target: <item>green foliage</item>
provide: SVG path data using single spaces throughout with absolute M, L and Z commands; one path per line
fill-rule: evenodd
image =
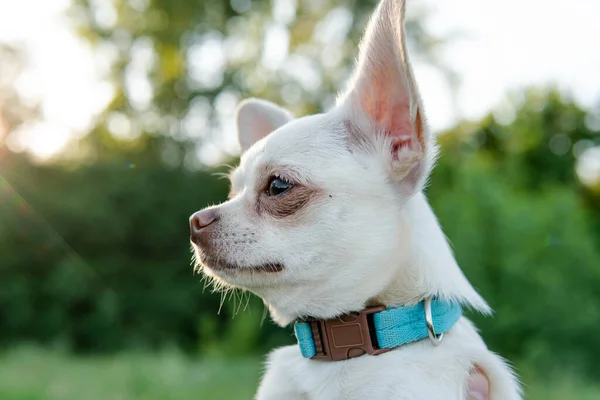
M 588 333 L 598 328 L 600 293 L 600 264 L 599 197 L 580 184 L 575 173 L 576 158 L 573 151 L 581 141 L 598 141 L 597 133 L 584 126 L 585 113 L 573 104 L 564 102 L 556 92 L 542 93 L 530 92 L 510 125 L 499 124 L 491 115 L 471 128 L 458 128 L 442 137 L 442 157 L 433 175 L 428 195 L 446 233 L 454 247 L 457 258 L 466 275 L 496 311 L 495 318 L 473 317 L 491 348 L 511 359 L 526 358 L 548 373 L 557 365 L 577 366 L 596 377 L 595 360 L 600 353 L 600 339 Z M 558 135 L 565 136 L 567 145 L 559 151 L 550 144 Z M 593 199 L 589 208 L 583 199 Z
M 447 235 L 453 244 L 459 263 L 471 281 L 496 311 L 494 319 L 473 316 L 490 346 L 509 358 L 530 357 L 540 358 L 540 366 L 552 365 L 551 361 L 592 366 L 596 357 L 588 358 L 591 354 L 600 354 L 600 342 L 597 337 L 586 335 L 597 327 L 600 316 L 598 287 L 600 283 L 600 255 L 590 228 L 588 213 L 580 207 L 577 197 L 569 189 L 559 188 L 547 189 L 537 193 L 518 193 L 504 178 L 501 172 L 494 168 L 490 171 L 480 163 L 473 160 L 464 165 L 469 170 L 459 170 L 451 187 L 436 184 L 441 182 L 433 180 L 431 193 L 432 201 Z
M 219 296 L 202 290 L 201 277 L 193 274 L 187 226 L 189 215 L 201 207 L 224 198 L 228 190 L 227 183 L 204 171 L 193 173 L 169 169 L 159 165 L 136 165 L 134 169 L 125 165 L 101 164 L 70 170 L 60 166 L 34 167 L 15 158 L 2 160 L 11 164 L 11 168 L 3 168 L 0 195 L 0 252 L 2 259 L 0 270 L 0 341 L 6 344 L 18 340 L 33 340 L 61 345 L 84 351 L 114 350 L 126 347 L 152 347 L 173 342 L 189 350 L 207 341 L 213 341 L 237 325 L 228 322 L 235 310 L 228 303 L 218 318 Z M 245 351 L 257 346 L 257 333 L 248 336 Z M 215 327 L 208 336 L 199 325 L 198 320 Z M 248 331 L 258 332 L 259 320 L 252 326 L 242 317 Z M 257 315 L 261 315 L 260 307 L 255 307 Z

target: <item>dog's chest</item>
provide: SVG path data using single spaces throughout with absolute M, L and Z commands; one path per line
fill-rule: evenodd
M 271 369 L 282 368 L 285 377 L 281 382 L 293 386 L 301 399 L 312 400 L 326 399 L 330 400 L 375 399 L 464 399 L 464 386 L 471 363 L 467 357 L 456 357 L 455 352 L 441 347 L 433 349 L 430 343 L 424 341 L 410 346 L 377 356 L 364 356 L 356 359 L 339 362 L 323 362 L 307 360 L 302 357 L 295 346 L 279 349 L 272 359 Z

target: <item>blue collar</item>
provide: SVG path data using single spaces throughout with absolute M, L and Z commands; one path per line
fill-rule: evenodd
M 331 320 L 308 320 L 296 322 L 294 326 L 295 333 L 303 357 L 307 358 L 337 361 L 356 357 L 366 354 L 376 355 L 404 345 L 424 339 L 429 337 L 434 344 L 439 344 L 444 333 L 450 330 L 462 315 L 462 308 L 458 303 L 429 298 L 415 305 L 389 308 L 383 306 L 371 307 L 356 313 L 347 314 Z

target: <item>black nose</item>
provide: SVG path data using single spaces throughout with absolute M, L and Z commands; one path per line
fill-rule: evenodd
M 209 209 L 204 209 L 193 214 L 190 218 L 190 234 L 191 240 L 195 243 L 199 243 L 199 236 L 202 230 L 210 225 L 219 219 L 219 215 L 218 211 L 214 208 L 207 208 Z

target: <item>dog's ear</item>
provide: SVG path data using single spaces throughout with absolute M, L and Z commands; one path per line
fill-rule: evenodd
M 293 119 L 292 113 L 268 101 L 254 98 L 243 100 L 239 105 L 236 112 L 236 118 L 239 143 L 243 153 L 256 142 L 269 134 L 281 126 Z
M 383 151 L 390 168 L 391 179 L 399 183 L 410 192 L 418 190 L 423 181 L 432 162 L 435 149 L 430 144 L 418 93 L 408 58 L 405 44 L 404 21 L 404 0 L 383 0 L 371 18 L 360 46 L 360 52 L 354 74 L 345 93 L 336 102 L 341 108 L 350 136 L 351 143 L 359 147 L 369 146 L 372 150 Z

